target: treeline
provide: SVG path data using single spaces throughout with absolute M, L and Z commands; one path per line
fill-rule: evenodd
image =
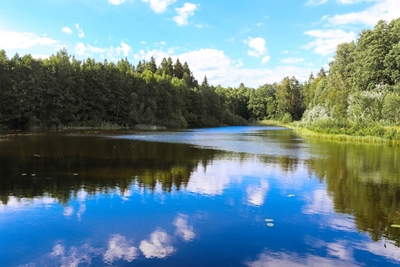
M 356 135 L 361 136 L 365 135 L 376 136 L 400 140 L 400 133 L 394 128 L 385 126 L 395 126 L 400 124 L 400 18 L 388 23 L 380 20 L 374 29 L 361 31 L 357 41 L 338 45 L 334 59 L 330 63 L 329 74 L 322 69 L 315 77 L 311 75 L 304 88 L 306 111 L 300 124 L 313 130 L 326 133 Z
M 174 128 L 214 126 L 219 125 L 244 125 L 250 121 L 257 121 L 265 119 L 279 120 L 285 123 L 296 121 L 300 121 L 297 125 L 319 132 L 334 134 L 363 135 L 375 136 L 400 140 L 400 132 L 393 127 L 385 127 L 400 125 L 400 19 L 389 22 L 381 21 L 372 29 L 362 31 L 357 41 L 338 45 L 334 58 L 328 72 L 322 68 L 315 76 L 311 73 L 308 81 L 301 83 L 295 78 L 286 77 L 280 83 L 266 84 L 256 89 L 241 84 L 236 88 L 209 85 L 206 76 L 201 84 L 195 79 L 187 63 L 182 64 L 178 59 L 164 58 L 158 67 L 153 57 L 148 61 L 139 61 L 135 67 L 126 58 L 115 63 L 106 61 L 98 62 L 89 58 L 83 61 L 77 60 L 65 50 L 61 50 L 47 59 L 34 59 L 30 54 L 21 57 L 17 54 L 8 59 L 4 50 L 0 51 L 0 129 L 45 129 L 71 127 L 119 127 L 130 128 L 140 125 L 154 125 Z
M 116 63 L 106 61 L 98 62 L 89 58 L 83 61 L 79 61 L 65 50 L 61 50 L 47 59 L 35 59 L 29 54 L 21 57 L 17 54 L 9 59 L 3 49 L 0 54 L 0 129 L 54 129 L 72 127 L 121 127 L 130 128 L 140 125 L 154 125 L 174 128 L 199 127 L 222 125 L 244 125 L 253 120 L 278 118 L 286 121 L 299 120 L 304 110 L 303 86 L 294 78 L 286 78 L 279 84 L 261 86 L 257 90 L 240 85 L 236 88 L 227 88 L 209 85 L 206 76 L 201 84 L 195 79 L 187 63 L 181 64 L 178 58 L 174 63 L 171 58 L 164 59 L 158 67 L 153 57 L 149 62 L 142 60 L 135 67 L 125 59 Z
M 227 104 L 228 100 L 222 95 L 217 94 L 215 88 L 209 85 L 206 78 L 200 86 L 186 63 L 181 64 L 178 58 L 174 64 L 170 58 L 164 59 L 158 68 L 153 58 L 148 62 L 142 61 L 135 67 L 126 60 L 120 60 L 115 64 L 106 60 L 99 62 L 89 58 L 83 61 L 77 60 L 68 54 L 66 50 L 61 50 L 47 59 L 34 59 L 30 54 L 21 57 L 17 54 L 9 60 L 4 50 L 0 54 L 0 125 L 6 129 L 42 129 L 66 127 L 98 127 L 104 125 L 131 127 L 140 124 L 173 127 L 198 127 L 225 124 L 246 124 L 245 120 L 231 111 L 236 108 L 234 103 Z

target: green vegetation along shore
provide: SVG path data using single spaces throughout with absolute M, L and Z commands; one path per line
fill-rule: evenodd
M 158 67 L 153 57 L 148 61 L 139 61 L 135 67 L 126 58 L 115 62 L 98 62 L 90 58 L 80 61 L 63 49 L 46 59 L 35 59 L 30 55 L 8 57 L 3 49 L 0 53 L 0 129 L 6 130 L 65 129 L 87 129 L 91 128 L 110 129 L 128 129 L 154 126 L 172 128 L 201 127 L 223 125 L 242 125 L 268 120 L 290 125 L 304 132 L 309 131 L 340 139 L 352 137 L 357 140 L 389 140 L 400 143 L 400 57 L 400 18 L 389 22 L 381 21 L 372 29 L 362 31 L 356 41 L 339 44 L 327 71 L 322 68 L 315 74 L 311 73 L 309 79 L 302 84 L 294 77 L 285 77 L 281 82 L 263 85 L 255 89 L 241 84 L 235 88 L 210 85 L 206 76 L 201 83 L 196 80 L 187 63 L 181 63 L 178 59 L 164 58 Z

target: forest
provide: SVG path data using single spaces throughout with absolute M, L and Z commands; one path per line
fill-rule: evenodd
M 133 128 L 143 125 L 153 125 L 171 128 L 202 127 L 222 125 L 243 125 L 264 120 L 276 120 L 286 124 L 296 121 L 295 126 L 304 127 L 313 131 L 331 134 L 364 135 L 400 140 L 400 131 L 393 127 L 400 124 L 400 18 L 390 22 L 379 21 L 373 29 L 363 30 L 356 41 L 339 44 L 328 70 L 321 69 L 317 74 L 311 73 L 309 79 L 302 83 L 294 77 L 287 76 L 278 83 L 263 85 L 257 88 L 250 88 L 242 84 L 235 88 L 209 85 L 206 76 L 201 83 L 196 80 L 188 64 L 170 58 L 164 58 L 158 67 L 153 57 L 148 61 L 142 60 L 135 66 L 125 58 L 115 63 L 106 61 L 98 62 L 90 58 L 82 61 L 78 60 L 64 49 L 46 59 L 35 59 L 30 55 L 7 57 L 5 50 L 0 50 L 0 129 L 20 129 L 24 130 L 45 129 L 59 129 L 85 127 L 120 128 Z

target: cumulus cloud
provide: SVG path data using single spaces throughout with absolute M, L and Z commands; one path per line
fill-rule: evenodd
M 131 46 L 128 45 L 122 41 L 120 45 L 121 46 L 118 46 L 115 50 L 118 56 L 121 52 L 125 57 L 128 56 L 132 49 Z
M 304 46 L 304 48 L 308 50 L 313 48 L 315 53 L 325 56 L 329 54 L 334 53 L 336 49 L 338 44 L 352 41 L 357 37 L 353 31 L 347 32 L 341 29 L 337 29 L 335 30 L 314 30 L 306 31 L 305 34 L 316 38 L 315 40 Z
M 249 46 L 252 49 L 248 50 L 248 55 L 256 57 L 259 57 L 264 55 L 267 53 L 266 42 L 264 38 L 258 37 L 254 38 L 250 37 L 248 39 L 243 42 Z
M 270 61 L 271 57 L 267 55 L 267 51 L 266 42 L 264 38 L 259 37 L 255 38 L 250 37 L 246 40 L 244 40 L 244 43 L 248 45 L 250 49 L 247 53 L 249 55 L 257 58 L 262 57 L 261 61 L 262 65 Z
M 113 5 L 119 5 L 125 2 L 125 0 L 108 0 L 109 3 Z
M 137 258 L 138 254 L 137 248 L 135 247 L 131 244 L 132 242 L 127 241 L 125 237 L 117 234 L 111 237 L 108 242 L 108 248 L 106 252 L 104 254 L 103 258 L 106 263 L 112 263 L 115 261 L 117 261 L 122 259 L 126 261 L 131 262 L 135 259 Z
M 166 232 L 164 230 L 158 229 L 151 234 L 150 239 L 150 240 L 142 240 L 139 247 L 142 252 L 146 258 L 164 258 L 173 253 L 175 248 L 170 245 L 170 238 Z
M 79 38 L 83 38 L 85 37 L 84 33 L 83 28 L 80 27 L 78 22 L 76 25 L 75 23 L 75 27 L 78 31 L 78 36 Z
M 63 27 L 62 30 L 63 32 L 68 34 L 72 34 L 73 31 L 68 27 Z
M 183 26 L 188 25 L 188 19 L 189 17 L 194 15 L 194 11 L 196 11 L 198 7 L 196 4 L 190 3 L 185 3 L 183 7 L 175 9 L 177 13 L 177 17 L 176 15 L 173 19 L 179 26 Z
M 156 13 L 163 13 L 167 10 L 168 6 L 176 2 L 176 0 L 141 0 L 144 2 L 149 2 L 150 4 L 151 9 Z
M 400 1 L 396 0 L 385 0 L 379 1 L 372 6 L 362 11 L 358 12 L 353 12 L 345 14 L 340 15 L 336 15 L 329 19 L 330 23 L 334 25 L 360 24 L 371 26 L 374 26 L 379 20 L 383 20 L 390 21 L 399 17 L 400 17 Z M 356 1 L 349 1 L 343 0 L 340 2 L 350 4 Z
M 174 220 L 173 224 L 176 228 L 176 234 L 181 237 L 184 241 L 188 242 L 193 240 L 195 238 L 195 234 L 193 230 L 193 227 L 188 225 L 187 223 L 188 217 L 187 215 L 179 214 L 175 220 Z
M 33 33 L 27 32 L 17 32 L 0 30 L 0 49 L 27 49 L 32 47 L 41 45 L 46 46 L 59 47 L 59 41 L 52 39 L 48 37 L 40 37 Z

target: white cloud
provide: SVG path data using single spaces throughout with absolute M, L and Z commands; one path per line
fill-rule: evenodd
M 296 77 L 300 81 L 306 81 L 312 71 L 316 72 L 319 68 L 308 67 L 302 68 L 290 65 L 280 66 L 272 68 L 245 68 L 242 59 L 233 59 L 228 56 L 221 50 L 208 48 L 190 51 L 180 54 L 176 53 L 175 48 L 165 52 L 163 49 L 146 51 L 141 50 L 133 56 L 136 60 L 140 60 L 144 59 L 148 60 L 153 56 L 156 60 L 157 64 L 160 64 L 162 58 L 171 56 L 174 61 L 177 57 L 182 62 L 187 62 L 196 79 L 201 82 L 205 75 L 211 85 L 236 86 L 243 82 L 246 86 L 257 87 L 266 83 L 272 83 L 280 81 L 289 74 Z M 263 62 L 266 63 L 270 56 L 265 56 Z
M 90 57 L 96 54 L 100 55 L 102 57 L 107 56 L 109 60 L 118 60 L 129 55 L 132 50 L 131 46 L 122 41 L 120 45 L 121 46 L 105 48 L 95 47 L 88 44 L 85 45 L 84 43 L 80 42 L 77 43 L 74 48 L 76 54 L 80 55 L 81 56 Z
M 77 217 L 79 221 L 80 220 L 82 215 L 85 213 L 86 209 L 86 204 L 84 203 L 80 203 L 79 209 L 77 213 Z
M 198 7 L 198 5 L 190 3 L 185 3 L 183 7 L 175 9 L 177 13 L 177 16 L 176 16 L 172 19 L 180 26 L 188 25 L 188 20 L 189 16 L 193 16 L 194 15 L 194 11 L 196 11 Z
M 63 27 L 62 30 L 63 32 L 68 34 L 72 34 L 73 31 L 68 27 Z
M 206 75 L 210 84 L 216 85 L 220 84 L 224 86 L 236 86 L 242 82 L 248 86 L 257 87 L 266 83 L 279 82 L 290 73 L 291 76 L 295 76 L 300 81 L 306 81 L 311 71 L 317 71 L 313 68 L 302 68 L 288 65 L 286 66 L 278 66 L 274 68 L 244 68 L 241 63 L 241 60 L 234 60 L 227 56 L 222 50 L 210 49 L 201 49 L 183 53 L 185 54 L 178 55 L 182 62 L 187 61 L 196 78 L 201 81 Z
M 338 3 L 343 4 L 354 4 L 362 2 L 376 2 L 381 0 L 336 0 Z
M 48 196 L 40 197 L 34 197 L 33 199 L 29 199 L 25 198 L 20 199 L 13 196 L 10 196 L 8 199 L 7 204 L 4 204 L 0 203 L 0 212 L 13 211 L 25 209 L 29 209 L 33 208 L 30 206 L 41 206 L 45 205 L 46 206 L 57 203 L 57 201 L 55 198 L 47 197 Z
M 170 238 L 166 232 L 164 230 L 158 229 L 151 234 L 150 239 L 150 240 L 142 240 L 139 247 L 142 252 L 146 258 L 164 258 L 173 253 L 174 252 L 174 248 L 170 245 Z
M 33 33 L 27 32 L 17 32 L 0 30 L 0 49 L 27 49 L 32 47 L 41 45 L 46 46 L 52 46 L 56 48 L 59 47 L 59 41 L 52 39 L 48 37 L 40 37 Z
M 108 0 L 109 3 L 113 5 L 119 5 L 125 2 L 125 0 Z
M 389 22 L 394 19 L 400 17 L 400 0 L 383 0 L 381 1 L 377 1 L 377 3 L 370 7 L 360 12 L 353 12 L 341 15 L 336 15 L 329 19 L 330 23 L 334 25 L 361 24 L 370 26 L 374 26 L 379 20 L 385 20 Z M 342 3 L 350 4 L 358 1 L 341 0 Z
M 248 55 L 256 57 L 259 57 L 264 55 L 267 53 L 266 42 L 264 38 L 258 37 L 254 38 L 250 37 L 248 39 L 243 42 L 249 46 L 252 49 L 248 50 Z
M 94 54 L 102 54 L 106 52 L 106 49 L 95 47 L 92 46 L 88 44 L 86 46 L 84 43 L 80 42 L 78 43 L 77 43 L 74 49 L 77 54 L 83 56 L 91 56 Z
M 308 254 L 303 255 L 299 255 L 295 253 L 287 253 L 283 252 L 275 253 L 267 251 L 261 253 L 255 261 L 246 262 L 246 265 L 252 267 L 275 267 L 286 266 L 295 267 L 318 266 L 331 267 L 340 266 L 344 266 L 349 267 L 358 266 L 357 264 L 353 263 L 353 259 L 349 260 L 345 260 L 333 258 L 324 257 L 316 256 Z
M 137 258 L 138 254 L 137 248 L 133 246 L 132 246 L 131 242 L 128 242 L 125 237 L 117 234 L 111 237 L 108 243 L 108 248 L 103 257 L 104 261 L 108 263 L 112 263 L 115 261 L 121 260 L 122 259 L 126 261 L 131 262 L 135 259 Z
M 73 207 L 69 206 L 64 208 L 63 215 L 66 217 L 71 217 L 73 215 L 74 209 Z
M 306 4 L 306 5 L 310 6 L 313 5 L 311 6 L 316 6 L 321 5 L 329 1 L 330 0 L 308 0 Z
M 264 64 L 270 61 L 271 57 L 270 56 L 266 56 L 262 58 L 262 62 L 260 63 Z
M 49 254 L 45 256 L 46 262 L 51 266 L 82 266 L 80 265 L 90 266 L 93 258 L 101 253 L 101 249 L 97 249 L 90 247 L 87 243 L 79 247 L 72 246 L 67 252 L 65 247 L 59 243 L 53 247 L 53 251 Z M 41 266 L 39 265 L 33 264 L 32 266 Z
M 149 2 L 152 10 L 157 13 L 164 13 L 167 9 L 168 6 L 176 2 L 176 0 L 141 0 L 144 2 Z
M 205 195 L 221 195 L 226 187 L 227 189 L 233 181 L 234 176 L 231 172 L 232 168 L 228 169 L 223 163 L 218 161 L 211 166 L 207 166 L 207 170 L 200 170 L 193 173 L 191 177 L 190 182 L 185 189 L 189 192 L 193 192 Z
M 352 249 L 349 249 L 351 248 L 344 246 L 346 245 L 339 242 L 335 242 L 337 243 L 328 243 L 327 246 L 328 253 L 332 256 L 336 257 L 342 260 L 352 260 L 353 256 L 352 253 Z
M 115 53 L 119 56 L 121 52 L 126 58 L 128 56 L 132 49 L 131 46 L 127 45 L 126 43 L 122 41 L 120 45 L 121 46 L 119 46 L 114 49 Z
M 83 38 L 85 37 L 84 32 L 82 27 L 81 29 L 78 22 L 76 25 L 75 23 L 75 26 L 78 31 L 78 36 L 79 38 Z
M 344 32 L 346 31 L 339 29 L 335 30 L 314 30 L 306 31 L 305 34 L 316 38 L 316 40 L 309 43 L 304 48 L 308 50 L 313 48 L 315 53 L 325 56 L 329 54 L 334 53 L 336 49 L 338 44 L 352 41 L 357 37 L 353 31 L 349 32 Z
M 307 197 L 308 203 L 304 208 L 303 211 L 306 214 L 324 214 L 333 213 L 334 211 L 332 198 L 327 194 L 326 190 L 320 189 L 316 189 L 312 194 Z
M 267 181 L 262 180 L 261 183 L 262 184 L 258 186 L 256 185 L 252 185 L 248 187 L 246 191 L 247 195 L 247 201 L 250 205 L 257 206 L 262 206 L 264 203 L 266 195 L 269 189 L 269 185 Z
M 193 25 L 198 28 L 201 28 L 208 27 L 208 25 L 198 24 Z
M 187 223 L 188 217 L 187 215 L 179 214 L 174 221 L 173 224 L 176 228 L 176 232 L 175 233 L 179 236 L 185 241 L 187 242 L 191 241 L 195 238 L 195 234 L 192 226 L 188 226 Z
M 285 64 L 291 64 L 300 63 L 304 61 L 304 58 L 283 58 L 285 59 L 280 59 L 280 63 L 281 62 Z
M 395 245 L 391 242 L 385 242 L 385 240 L 381 240 L 377 242 L 362 242 L 356 245 L 357 248 L 363 250 L 367 251 L 376 255 L 382 256 L 388 259 L 389 259 L 395 263 L 400 264 L 400 260 L 399 258 L 400 252 L 400 248 Z

